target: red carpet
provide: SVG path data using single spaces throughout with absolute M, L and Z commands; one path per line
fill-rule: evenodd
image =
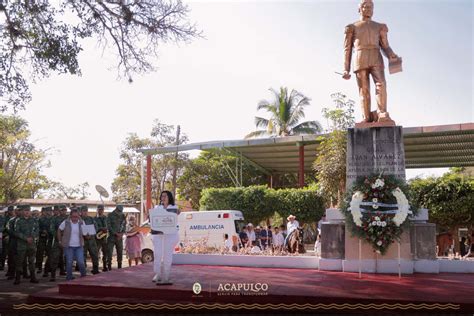
M 173 286 L 157 286 L 151 280 L 153 276 L 152 265 L 146 264 L 77 279 L 70 282 L 60 283 L 57 288 L 31 295 L 28 300 L 29 303 L 83 303 L 87 302 L 116 303 L 207 303 L 211 302 L 226 303 L 293 304 L 343 303 L 382 304 L 408 303 L 423 304 L 456 304 L 461 311 L 474 310 L 474 274 L 424 274 L 406 275 L 399 279 L 397 275 L 363 274 L 360 280 L 357 273 L 332 272 L 302 269 L 251 268 L 191 265 L 177 265 L 172 268 Z M 228 283 L 266 283 L 269 290 L 256 293 L 248 291 L 232 292 L 219 291 L 219 285 L 224 286 Z M 200 282 L 203 291 L 197 296 L 192 290 L 194 282 Z

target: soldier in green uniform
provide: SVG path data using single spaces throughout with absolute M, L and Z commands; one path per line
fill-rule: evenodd
M 44 255 L 48 257 L 44 267 L 44 272 L 43 277 L 47 277 L 49 272 L 50 248 L 48 244 L 50 223 L 52 218 L 52 207 L 43 207 L 41 213 L 42 211 L 42 215 L 40 218 L 38 223 L 39 227 L 39 235 L 37 251 L 36 262 L 36 268 L 38 269 L 37 273 L 42 273 Z
M 10 219 L 10 218 L 14 216 L 14 206 L 12 205 L 8 207 L 6 213 L 4 214 L 3 221 L 4 221 L 0 228 L 2 231 L 2 251 L 0 255 L 0 270 L 4 270 L 5 263 L 9 249 L 9 240 L 10 240 L 8 232 L 7 225 Z
M 25 204 L 22 208 L 22 216 L 15 223 L 14 234 L 16 238 L 16 267 L 15 280 L 14 284 L 20 284 L 21 276 L 23 269 L 23 262 L 27 259 L 30 275 L 30 283 L 38 283 L 35 273 L 36 241 L 39 235 L 39 229 L 37 221 L 31 217 L 31 207 Z
M 114 245 L 116 247 L 118 268 L 120 269 L 122 266 L 123 250 L 123 241 L 122 237 L 125 232 L 125 227 L 126 223 L 122 205 L 117 205 L 114 211 L 107 216 L 107 225 L 109 230 L 109 234 L 107 242 L 108 249 L 107 262 L 107 266 L 108 270 L 111 270 L 112 257 Z
M 50 222 L 49 230 L 48 235 L 50 241 L 49 242 L 51 248 L 50 253 L 52 258 L 49 260 L 51 276 L 50 281 L 54 282 L 56 279 L 56 271 L 59 266 L 60 271 L 60 275 L 66 275 L 65 271 L 63 255 L 63 250 L 60 244 L 60 240 L 57 239 L 57 232 L 60 224 L 68 217 L 63 215 L 67 210 L 66 205 L 60 205 L 55 208 L 57 216 L 53 216 Z
M 59 262 L 60 274 L 61 276 L 65 276 L 66 274 L 65 267 L 66 263 L 64 251 L 62 247 L 61 248 Z M 59 224 L 61 224 L 61 222 L 65 220 L 69 217 L 67 213 L 67 209 L 66 205 L 60 205 L 59 208 L 59 214 L 60 220 Z
M 108 271 L 107 266 L 107 255 L 108 257 L 107 242 L 108 229 L 107 224 L 107 218 L 104 214 L 104 205 L 97 205 L 97 215 L 95 219 L 97 229 L 96 242 L 99 249 L 102 253 L 102 259 L 103 267 L 102 271 L 104 272 Z
M 7 262 L 8 266 L 7 275 L 9 281 L 15 278 L 15 267 L 16 245 L 16 238 L 14 232 L 15 227 L 15 223 L 19 218 L 21 210 L 19 206 L 17 206 L 14 211 L 12 217 L 7 221 L 6 231 L 9 237 L 8 252 L 7 254 L 8 258 Z
M 95 233 L 90 235 L 88 234 L 84 234 L 84 259 L 85 267 L 87 266 L 86 264 L 87 252 L 90 256 L 93 264 L 92 274 L 96 274 L 100 273 L 98 269 L 99 264 L 98 263 L 98 250 L 96 242 L 96 237 L 95 232 L 97 232 L 97 226 L 95 221 L 93 217 L 87 215 L 88 209 L 87 205 L 82 205 L 80 209 L 81 211 L 81 218 L 85 225 L 93 225 Z
M 39 232 L 38 245 L 36 251 L 36 267 L 39 273 L 43 272 L 43 260 L 46 253 L 46 249 L 48 242 L 48 238 L 49 222 L 51 217 L 52 207 L 42 207 L 41 210 L 41 215 L 38 221 Z M 45 273 L 46 269 L 47 265 L 45 265 Z

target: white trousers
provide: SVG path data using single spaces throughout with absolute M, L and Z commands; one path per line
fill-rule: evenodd
M 153 235 L 154 255 L 154 272 L 159 275 L 165 280 L 169 280 L 171 269 L 172 261 L 172 257 L 175 247 L 179 241 L 179 235 L 177 231 L 175 234 L 165 234 Z

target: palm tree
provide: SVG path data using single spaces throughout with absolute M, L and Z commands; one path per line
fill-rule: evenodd
M 304 107 L 310 104 L 310 99 L 299 92 L 292 89 L 289 95 L 287 87 L 281 87 L 279 93 L 272 88 L 268 89 L 274 94 L 275 99 L 271 102 L 264 100 L 260 101 L 257 107 L 257 111 L 263 109 L 271 113 L 271 118 L 267 119 L 260 117 L 255 117 L 255 123 L 257 128 L 263 128 L 247 134 L 244 138 L 251 138 L 268 135 L 275 136 L 285 136 L 305 134 L 314 134 L 322 131 L 321 123 L 314 121 L 299 122 L 305 117 L 304 111 Z

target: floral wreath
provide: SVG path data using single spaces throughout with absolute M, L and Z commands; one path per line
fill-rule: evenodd
M 353 186 L 342 203 L 341 208 L 345 217 L 346 225 L 353 235 L 363 239 L 371 245 L 374 251 L 383 255 L 395 240 L 399 241 L 409 214 L 413 214 L 410 210 L 410 204 L 407 198 L 408 190 L 405 181 L 398 179 L 392 175 L 372 175 L 364 177 L 358 177 Z

